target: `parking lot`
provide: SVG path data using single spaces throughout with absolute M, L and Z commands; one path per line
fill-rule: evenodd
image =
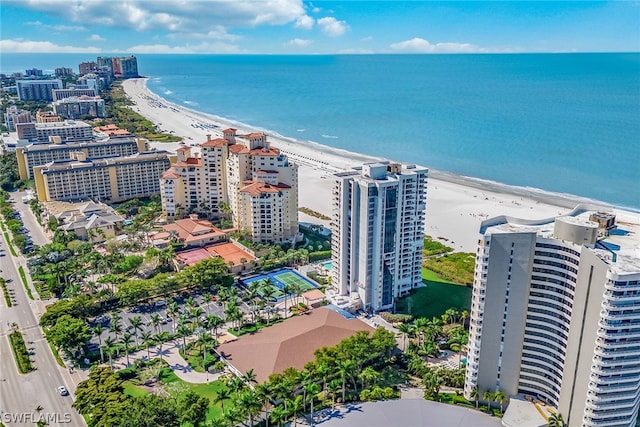
M 147 304 L 132 308 L 118 311 L 121 317 L 121 323 L 123 332 L 130 328 L 132 318 L 139 316 L 142 320 L 144 326 L 142 330 L 138 332 L 138 342 L 143 331 L 150 331 L 153 335 L 164 331 L 174 334 L 181 314 L 186 314 L 188 311 L 186 304 L 186 298 L 182 297 L 178 297 L 164 301 L 167 305 L 153 304 Z M 218 301 L 204 301 L 204 296 L 194 294 L 192 297 L 196 303 L 195 307 L 201 307 L 203 316 L 213 315 L 225 319 L 223 305 Z M 94 326 L 99 322 L 104 328 L 102 335 L 102 343 L 108 337 L 114 340 L 116 339 L 115 334 L 109 331 L 111 324 L 111 319 L 115 311 L 103 313 L 95 319 L 90 319 L 89 326 Z M 172 300 L 178 304 L 179 309 L 179 313 L 174 321 L 168 314 L 168 306 Z M 152 323 L 152 318 L 156 315 L 160 316 L 161 322 L 156 330 Z M 248 313 L 248 306 L 243 302 L 239 302 L 239 307 L 243 312 Z M 91 340 L 92 347 L 96 348 L 99 342 L 98 338 L 94 336 Z M 133 329 L 128 331 L 133 334 Z M 118 337 L 123 337 L 121 332 Z

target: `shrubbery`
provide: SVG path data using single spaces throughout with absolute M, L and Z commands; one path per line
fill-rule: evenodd
M 22 335 L 19 331 L 15 331 L 9 335 L 11 345 L 18 367 L 19 372 L 24 374 L 30 372 L 34 370 L 28 353 L 24 339 Z

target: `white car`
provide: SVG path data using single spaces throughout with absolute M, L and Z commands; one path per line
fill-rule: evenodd
M 57 390 L 61 396 L 65 396 L 69 394 L 67 388 L 63 386 L 59 386 L 58 388 L 57 386 Z

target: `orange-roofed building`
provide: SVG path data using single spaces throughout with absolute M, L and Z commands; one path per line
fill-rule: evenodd
M 197 214 L 191 214 L 189 218 L 177 220 L 173 223 L 165 225 L 163 227 L 164 232 L 175 235 L 178 241 L 182 242 L 188 247 L 202 247 L 212 243 L 223 241 L 226 239 L 226 234 L 216 227 L 208 220 L 199 219 Z
M 202 216 L 219 218 L 230 214 L 235 228 L 250 232 L 254 242 L 283 242 L 292 240 L 298 232 L 298 196 L 297 165 L 289 163 L 287 156 L 271 146 L 264 132 L 255 132 L 244 135 L 236 135 L 236 129 L 230 128 L 223 131 L 223 137 L 213 139 L 210 134 L 200 146 L 202 155 L 192 155 L 190 146 L 183 146 L 177 150 L 175 161 L 161 179 L 161 193 L 163 212 L 169 221 L 181 218 L 192 212 L 198 213 Z M 221 209 L 228 205 L 228 211 Z

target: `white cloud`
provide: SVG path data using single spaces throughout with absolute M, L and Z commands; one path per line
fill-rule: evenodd
M 330 37 L 334 37 L 341 36 L 349 27 L 345 21 L 339 21 L 333 17 L 326 17 L 316 20 L 323 33 Z
M 171 32 L 179 32 L 190 33 L 198 31 L 206 33 L 217 27 L 250 27 L 262 25 L 284 25 L 294 22 L 309 25 L 303 0 L 272 0 L 250 1 L 225 0 L 191 1 L 167 1 L 129 0 L 125 2 L 116 2 L 112 0 L 77 0 L 60 8 L 60 0 L 27 0 L 23 3 L 28 7 L 57 15 L 74 22 L 129 28 L 141 31 L 162 29 Z
M 490 50 L 468 43 L 461 43 L 449 42 L 433 44 L 424 39 L 416 37 L 412 39 L 396 43 L 390 45 L 391 50 L 403 53 L 482 53 L 487 52 Z
M 132 53 L 151 53 L 174 54 L 205 53 L 242 53 L 241 49 L 237 46 L 232 44 L 220 42 L 212 43 L 203 42 L 203 43 L 197 45 L 171 46 L 165 44 L 139 45 L 128 48 L 125 52 Z
M 308 40 L 304 39 L 295 38 L 285 43 L 285 46 L 289 46 L 302 47 L 307 46 L 313 42 L 312 40 Z
M 100 53 L 101 49 L 92 46 L 88 47 L 60 46 L 48 41 L 33 41 L 14 39 L 6 39 L 4 40 L 0 40 L 0 51 L 4 52 L 25 53 Z
M 92 34 L 91 36 L 86 39 L 89 41 L 105 41 L 106 39 L 97 34 Z
M 303 15 L 297 19 L 295 24 L 295 28 L 308 29 L 314 28 L 313 27 L 315 23 L 315 19 L 307 15 Z
M 61 25 L 53 25 L 45 24 L 40 21 L 30 21 L 25 23 L 27 25 L 34 26 L 57 31 L 84 31 L 87 29 L 83 26 Z

